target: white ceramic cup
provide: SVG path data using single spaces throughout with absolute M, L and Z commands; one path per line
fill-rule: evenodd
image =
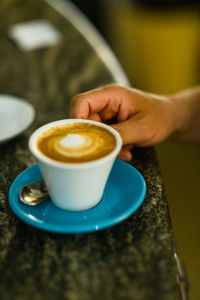
M 118 132 L 111 127 L 102 123 L 89 120 L 75 119 L 66 119 L 49 123 L 37 129 L 31 136 L 29 140 L 29 149 L 38 162 L 42 175 L 47 187 L 52 202 L 59 208 L 68 210 L 77 211 L 85 210 L 95 206 L 100 202 L 102 197 L 107 180 L 116 157 L 120 151 L 122 144 L 121 138 Z M 80 163 L 67 163 L 59 162 L 49 158 L 40 152 L 37 147 L 37 140 L 43 132 L 55 126 L 70 123 L 74 123 L 77 122 L 94 124 L 107 129 L 109 131 L 116 137 L 116 146 L 114 150 L 105 157 L 93 161 Z

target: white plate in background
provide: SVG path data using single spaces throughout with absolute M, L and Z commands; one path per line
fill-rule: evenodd
M 24 131 L 30 126 L 34 119 L 35 113 L 34 107 L 29 103 L 26 101 L 15 96 L 9 95 L 0 95 L 0 143 L 5 142 L 19 135 Z

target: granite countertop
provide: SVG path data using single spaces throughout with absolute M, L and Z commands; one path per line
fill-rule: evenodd
M 132 163 L 143 175 L 147 184 L 147 194 L 143 204 L 130 218 L 115 226 L 95 233 L 71 235 L 66 235 L 51 233 L 39 230 L 24 223 L 15 216 L 8 204 L 8 191 L 13 180 L 24 170 L 35 162 L 28 149 L 27 145 L 28 137 L 39 126 L 51 121 L 66 118 L 69 110 L 70 99 L 77 93 L 115 81 L 120 81 L 92 45 L 72 24 L 61 11 L 54 9 L 47 1 L 37 0 L 2 0 L 0 6 L 0 94 L 10 94 L 24 98 L 34 106 L 36 111 L 36 118 L 32 125 L 23 134 L 9 142 L 0 145 L 0 296 L 1 300 L 14 299 L 43 299 L 96 300 L 100 299 L 169 300 L 181 299 L 180 289 L 177 283 L 177 267 L 174 255 L 174 238 L 166 195 L 155 153 L 153 148 L 134 149 L 134 157 Z M 62 34 L 62 40 L 58 45 L 38 50 L 24 52 L 20 50 L 8 35 L 8 29 L 10 25 L 23 21 L 47 18 Z M 53 5 L 58 1 L 48 1 Z M 122 74 L 122 81 L 126 81 Z

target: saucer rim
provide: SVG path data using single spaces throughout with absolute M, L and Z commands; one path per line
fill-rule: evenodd
M 16 196 L 19 195 L 19 189 L 21 189 L 22 179 L 27 172 L 29 176 L 31 172 L 34 168 L 37 168 L 41 176 L 38 164 L 34 164 L 23 171 L 15 178 L 10 187 L 8 196 L 9 200 L 9 204 L 12 210 L 16 215 L 19 219 L 35 228 L 49 232 L 55 233 L 66 234 L 80 234 L 85 233 L 96 232 L 116 225 L 120 223 L 130 217 L 133 213 L 137 211 L 142 204 L 145 198 L 147 189 L 145 180 L 141 173 L 132 165 L 123 161 L 116 159 L 115 163 L 116 163 L 118 168 L 122 166 L 130 170 L 135 172 L 140 179 L 142 183 L 141 193 L 136 202 L 135 201 L 125 210 L 121 213 L 105 219 L 98 220 L 97 224 L 85 224 L 81 227 L 80 223 L 77 225 L 68 224 L 60 225 L 49 222 L 43 221 L 38 220 L 40 219 L 34 219 L 34 217 L 27 217 L 27 213 L 20 209 L 16 202 L 21 200 Z M 76 214 L 89 211 L 93 209 L 97 209 L 98 205 L 88 210 L 82 211 L 72 211 L 66 210 L 66 214 L 71 213 Z M 51 202 L 51 205 L 57 210 L 61 210 L 63 214 L 65 211 L 58 208 Z M 48 198 L 44 203 L 47 201 L 52 201 Z M 30 208 L 34 208 L 31 205 Z M 25 204 L 22 205 L 26 206 Z M 109 184 L 109 178 L 108 181 Z

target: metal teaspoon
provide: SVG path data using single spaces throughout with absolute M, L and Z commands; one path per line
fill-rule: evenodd
M 21 202 L 25 203 L 24 204 L 33 206 L 38 204 L 44 201 L 48 196 L 48 192 L 45 184 L 43 179 L 40 180 L 40 181 L 33 183 L 25 185 L 21 190 L 19 195 Z

